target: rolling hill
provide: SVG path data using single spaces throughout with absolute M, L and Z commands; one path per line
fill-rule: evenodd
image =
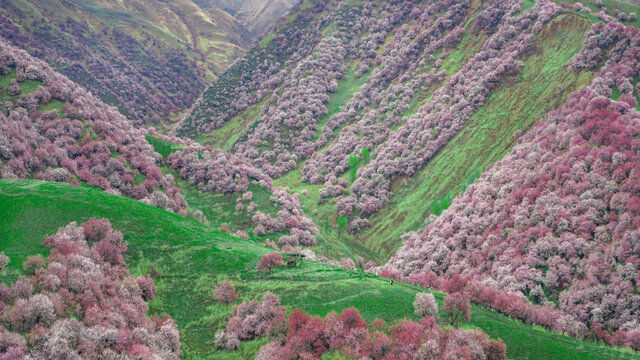
M 314 315 L 323 316 L 330 312 L 356 306 L 366 321 L 379 318 L 391 323 L 404 318 L 415 318 L 412 303 L 416 294 L 424 289 L 401 283 L 390 286 L 386 280 L 366 273 L 305 261 L 301 267 L 280 269 L 268 275 L 254 270 L 260 256 L 272 250 L 226 234 L 168 212 L 94 189 L 41 181 L 0 180 L 0 239 L 3 244 L 2 251 L 11 258 L 10 267 L 0 274 L 0 282 L 13 281 L 23 272 L 21 265 L 28 255 L 46 253 L 42 240 L 73 220 L 80 223 L 96 217 L 109 219 L 114 229 L 121 231 L 128 246 L 126 260 L 131 273 L 136 276 L 152 273 L 158 290 L 157 299 L 150 302 L 150 312 L 167 313 L 173 317 L 181 333 L 183 358 L 212 359 L 244 359 L 252 357 L 267 339 L 262 338 L 244 344 L 235 353 L 216 350 L 212 344 L 215 331 L 226 326 L 226 318 L 231 312 L 231 305 L 219 304 L 212 300 L 212 288 L 219 280 L 228 279 L 235 283 L 241 300 L 258 299 L 267 289 L 278 295 L 287 309 L 301 308 Z M 469 326 L 482 329 L 492 337 L 499 337 L 506 343 L 509 359 L 633 359 L 634 354 L 548 332 L 538 327 L 534 328 L 474 305 Z M 442 305 L 443 293 L 434 292 L 438 302 Z

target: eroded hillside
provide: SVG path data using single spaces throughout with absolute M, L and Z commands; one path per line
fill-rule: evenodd
M 201 3 L 206 7 L 213 6 L 224 10 L 232 15 L 250 32 L 255 36 L 259 36 L 267 31 L 279 21 L 281 17 L 287 13 L 292 7 L 300 2 L 299 0 L 271 0 L 267 1 L 261 0 L 199 0 L 196 2 Z
M 117 107 L 121 113 L 137 123 L 163 127 L 173 123 L 191 106 L 208 84 L 251 46 L 255 39 L 235 19 L 225 12 L 215 8 L 203 9 L 189 0 L 165 2 L 153 0 L 127 1 L 123 2 L 78 0 L 70 1 L 47 0 L 43 1 L 12 1 L 4 0 L 0 7 L 0 35 L 15 45 L 28 50 L 33 55 L 48 62 L 55 69 L 94 93 L 106 103 Z

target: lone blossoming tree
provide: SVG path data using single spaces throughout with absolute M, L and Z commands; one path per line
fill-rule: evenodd
M 229 303 L 235 301 L 238 297 L 236 293 L 234 285 L 229 281 L 222 281 L 219 285 L 214 288 L 213 292 L 213 296 L 215 300 L 221 303 Z
M 259 263 L 257 264 L 256 269 L 271 273 L 274 267 L 284 266 L 284 261 L 280 253 L 275 252 L 273 253 L 265 254 L 261 259 Z
M 442 309 L 443 313 L 449 316 L 450 324 L 455 326 L 459 321 L 463 320 L 466 322 L 470 321 L 470 313 L 469 300 L 464 294 L 460 293 L 455 293 L 447 295 Z
M 421 316 L 432 316 L 437 317 L 438 313 L 438 306 L 433 295 L 430 293 L 422 292 L 417 294 L 415 300 L 413 304 L 415 310 L 415 314 Z

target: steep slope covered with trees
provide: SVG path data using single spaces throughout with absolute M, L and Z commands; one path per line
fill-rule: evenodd
M 177 213 L 186 206 L 184 199 L 156 165 L 161 158 L 146 141 L 142 132 L 134 128 L 132 124 L 114 108 L 108 106 L 66 77 L 54 71 L 44 62 L 35 59 L 22 50 L 18 50 L 0 38 L 0 178 L 36 178 L 50 181 L 67 182 L 78 185 L 85 184 L 96 187 L 113 194 L 124 195 Z
M 600 64 L 592 68 L 568 69 L 574 55 L 579 52 L 592 22 L 619 23 L 612 8 L 597 13 L 579 5 L 572 7 L 543 1 L 483 2 L 320 2 L 305 1 L 300 7 L 207 90 L 174 132 L 233 153 L 270 176 L 276 184 L 300 195 L 302 208 L 320 227 L 319 241 L 327 252 L 385 260 L 401 245 L 400 235 L 420 228 L 429 214 L 439 215 L 464 188 L 473 182 L 486 168 L 506 155 L 519 135 L 526 132 L 548 112 L 561 107 L 569 94 L 590 83 Z M 624 24 L 635 25 L 631 11 Z
M 108 104 L 116 107 L 129 118 L 140 124 L 167 126 L 176 121 L 193 103 L 211 80 L 245 52 L 252 44 L 254 37 L 230 15 L 217 8 L 202 9 L 190 0 L 169 1 L 141 0 L 120 2 L 93 0 L 68 1 L 64 0 L 15 1 L 5 0 L 0 3 L 0 35 L 15 45 L 28 50 L 30 54 L 46 61 L 56 69 L 95 94 Z
M 570 65 L 573 70 L 595 67 L 605 59 L 606 63 L 590 85 L 571 95 L 563 107 L 549 114 L 524 136 L 507 156 L 489 169 L 440 217 L 431 219 L 425 230 L 407 236 L 407 242 L 388 264 L 408 275 L 420 271 L 433 271 L 445 275 L 461 274 L 490 279 L 503 289 L 522 294 L 541 304 L 557 302 L 561 309 L 586 325 L 599 324 L 612 331 L 639 329 L 638 262 L 638 237 L 640 201 L 638 183 L 638 133 L 640 129 L 636 84 L 640 73 L 640 31 L 635 28 L 598 23 L 588 32 L 584 47 Z

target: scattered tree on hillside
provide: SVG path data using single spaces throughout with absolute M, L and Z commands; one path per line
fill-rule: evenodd
M 433 295 L 431 293 L 421 292 L 416 295 L 415 300 L 413 304 L 415 310 L 415 314 L 419 316 L 432 316 L 436 318 L 438 317 L 438 306 Z
M 238 299 L 235 289 L 234 285 L 229 281 L 224 280 L 213 289 L 213 295 L 214 299 L 220 303 L 228 303 L 233 302 Z
M 7 256 L 2 252 L 0 252 L 0 272 L 2 272 L 8 265 L 10 261 L 9 257 Z
M 277 296 L 270 292 L 265 292 L 260 303 L 254 301 L 244 302 L 233 308 L 232 315 L 229 319 L 226 330 L 217 332 L 215 338 L 215 345 L 219 348 L 225 349 L 230 351 L 234 350 L 239 346 L 241 341 L 249 341 L 263 335 L 271 337 L 276 337 L 282 335 L 285 331 L 286 312 L 283 307 L 279 306 L 280 300 Z

